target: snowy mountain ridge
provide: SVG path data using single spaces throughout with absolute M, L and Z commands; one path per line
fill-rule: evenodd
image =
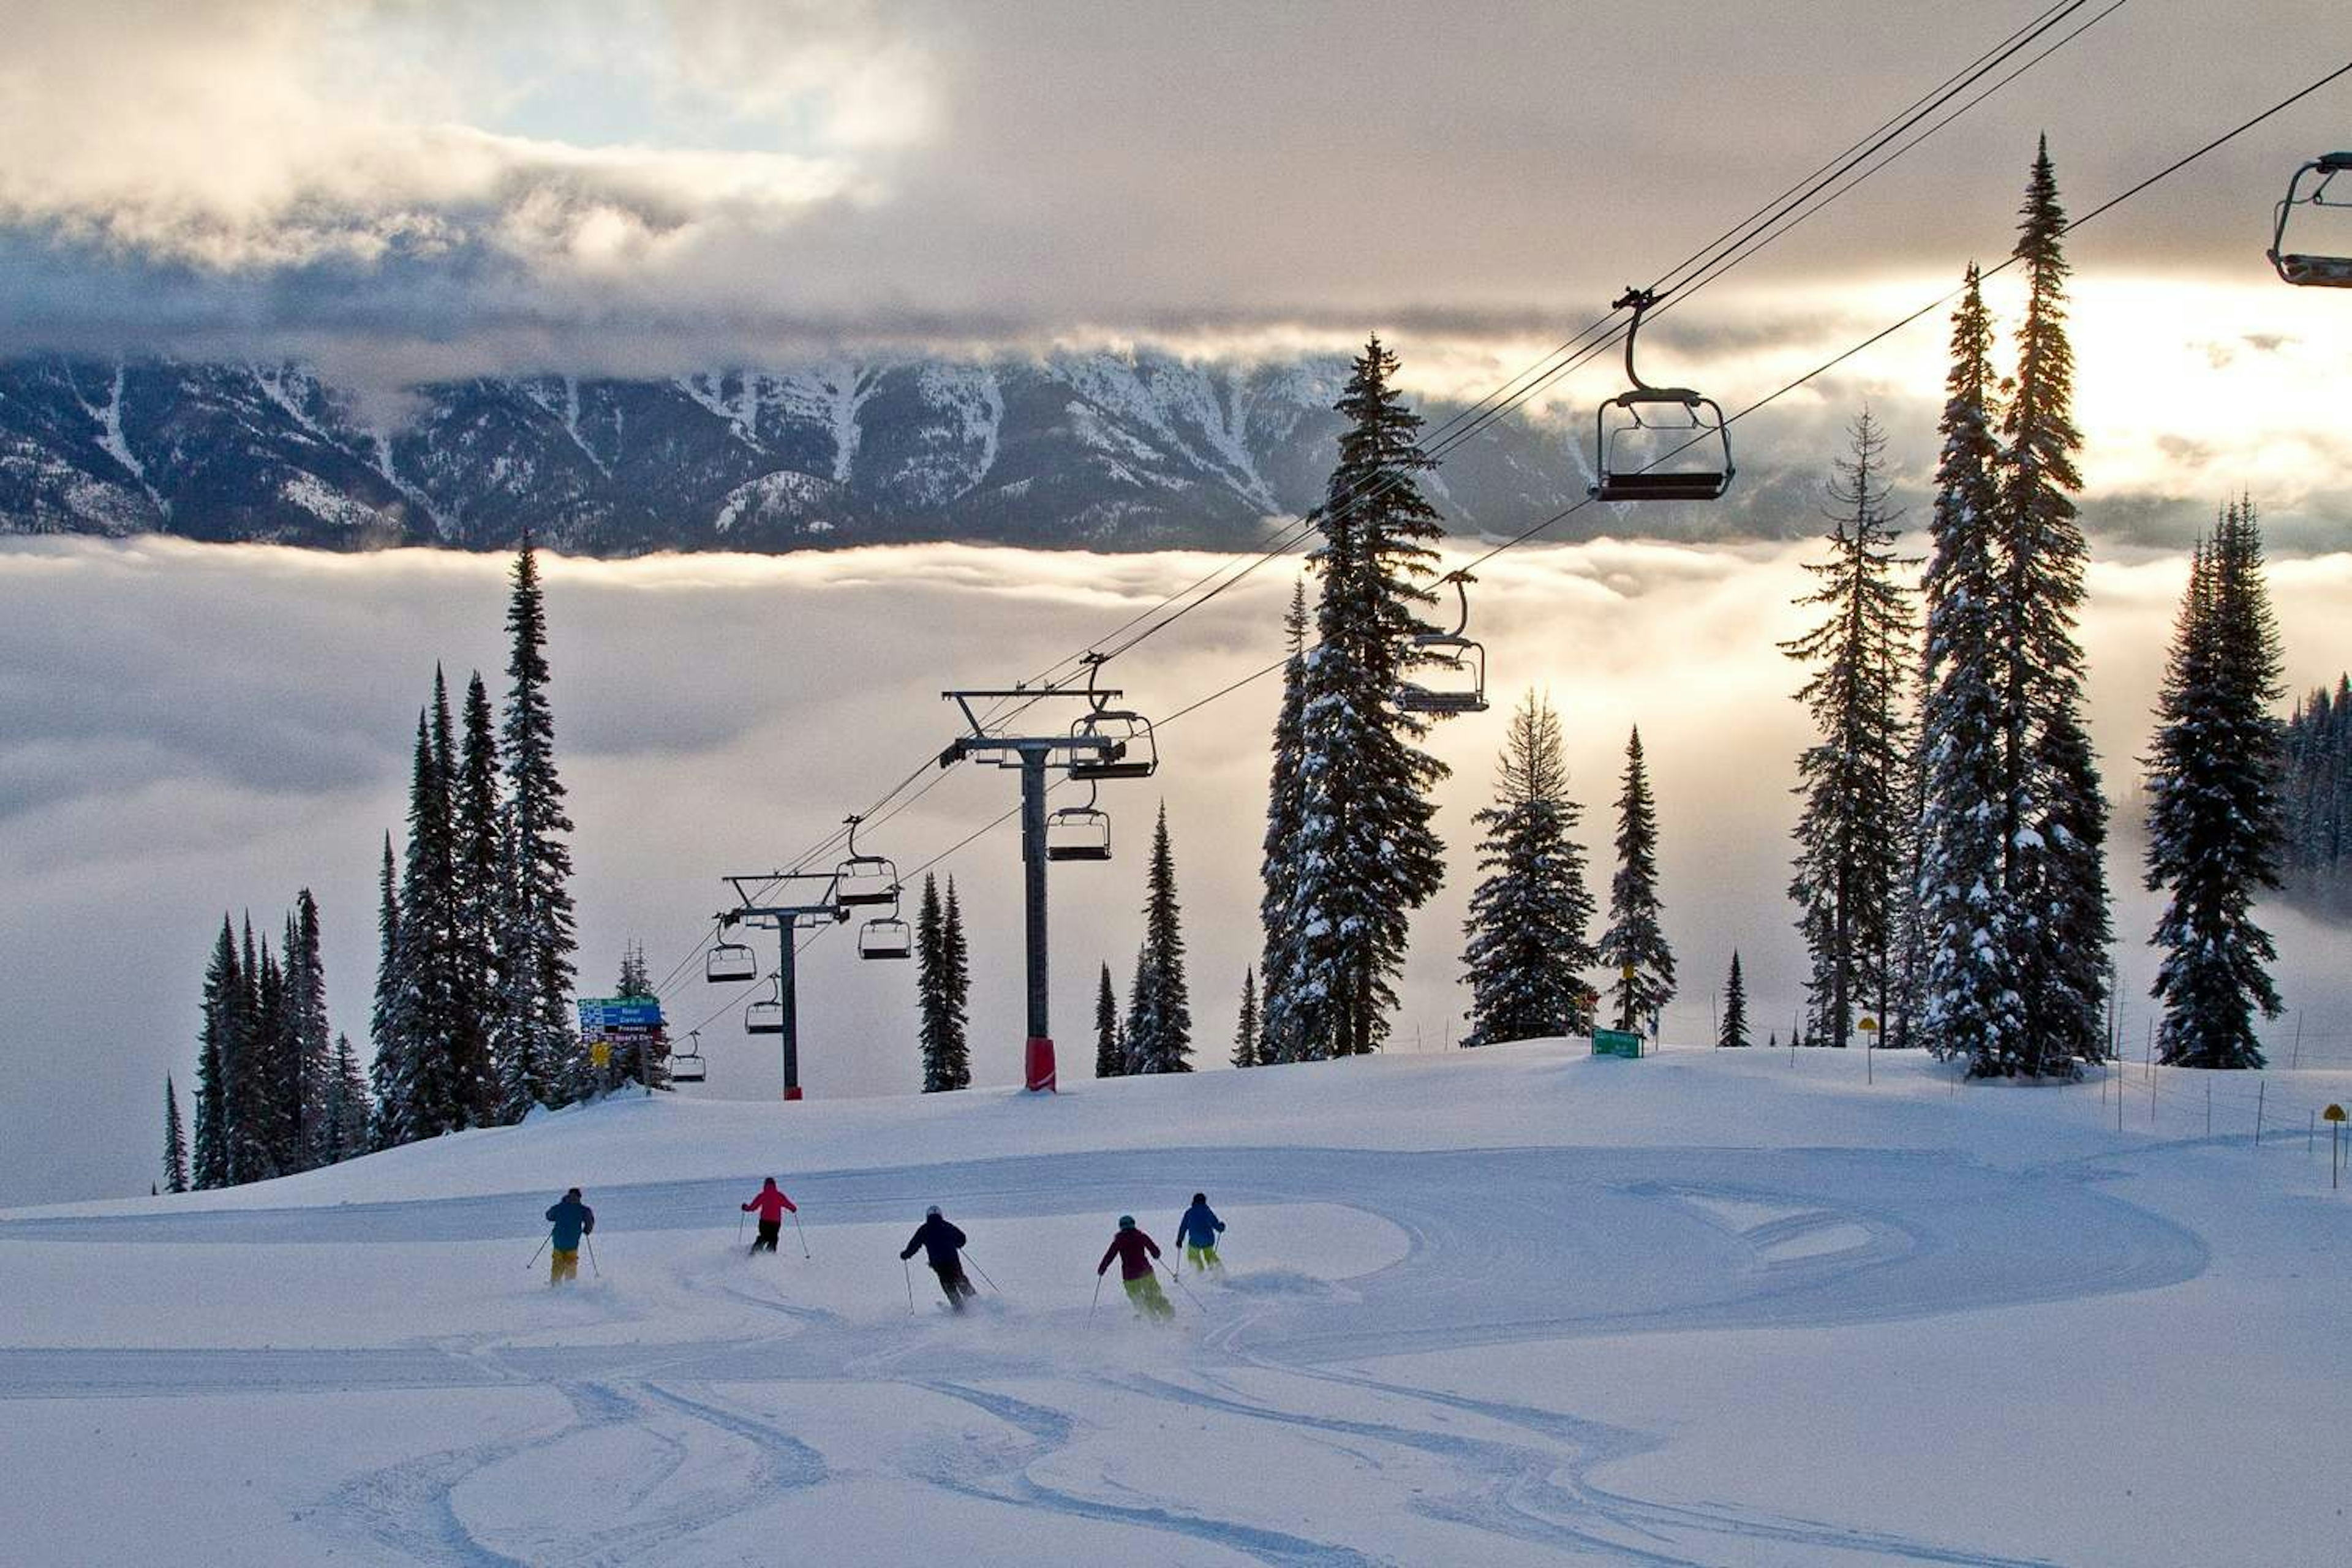
M 565 552 L 608 556 L 719 548 L 758 551 L 940 539 L 1112 550 L 1242 546 L 1321 500 L 1340 422 L 1329 407 L 1346 367 L 1338 357 L 1234 365 L 1139 350 L 971 361 L 824 361 L 795 366 L 704 370 L 666 378 L 484 377 L 411 387 L 406 415 L 393 425 L 310 366 L 36 356 L 0 361 L 0 532 L 169 533 L 206 541 L 261 541 L 348 551 L 409 545 L 502 550 L 524 526 Z M 1433 486 L 1458 533 L 1510 531 L 1582 496 L 1585 463 L 1565 425 L 1499 421 L 1449 457 Z M 1594 508 L 1592 531 L 1624 525 Z M 1435 426 L 1451 409 L 1433 403 L 1421 410 Z

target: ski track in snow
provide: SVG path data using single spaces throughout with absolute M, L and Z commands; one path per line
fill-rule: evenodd
M 1163 1409 L 1303 1433 L 1377 1472 L 1386 1453 L 1453 1478 L 1409 1505 L 1416 1517 L 1524 1552 L 1652 1564 L 1863 1560 L 2028 1568 L 2019 1560 L 1737 1507 L 1653 1501 L 1597 1486 L 1594 1472 L 1662 1441 L 1553 1410 L 1474 1399 L 1370 1377 L 1363 1362 L 1412 1352 L 1643 1331 L 1884 1321 L 2159 1287 L 2202 1272 L 2208 1250 L 2191 1232 L 2095 1190 L 2096 1167 L 2004 1171 L 1948 1155 L 1829 1150 L 1517 1149 L 1413 1153 L 1227 1148 L 1022 1157 L 801 1175 L 793 1188 L 820 1236 L 828 1225 L 897 1221 L 940 1192 L 983 1246 L 991 1218 L 1117 1212 L 1136 1191 L 1215 1190 L 1221 1205 L 1326 1203 L 1375 1214 L 1405 1234 L 1403 1259 L 1344 1283 L 1244 1273 L 1183 1306 L 1202 1333 L 1175 1339 L 1153 1372 L 1039 1355 L 1036 1338 L 1097 1344 L 1077 1308 L 1014 1312 L 1033 1331 L 1015 1337 L 929 1314 L 895 1329 L 776 1300 L 734 1284 L 716 1260 L 682 1268 L 675 1283 L 773 1325 L 726 1339 L 559 1346 L 503 1344 L 488 1335 L 347 1350 L 0 1349 L 0 1399 L 500 1386 L 556 1392 L 572 1416 L 533 1436 L 428 1453 L 347 1480 L 311 1516 L 313 1527 L 369 1542 L 404 1560 L 463 1565 L 656 1561 L 736 1515 L 828 1479 L 823 1452 L 711 1391 L 881 1380 L 982 1413 L 1009 1430 L 1003 1442 L 919 1444 L 897 1479 L 961 1498 L 1133 1529 L 1273 1564 L 1370 1564 L 1362 1551 L 1103 1483 L 1083 1494 L 1041 1478 L 1039 1463 L 1085 1442 L 1085 1417 L 1039 1397 Z M 347 1244 L 529 1238 L 540 1200 L 518 1196 L 10 1222 L 11 1240 Z M 604 1234 L 704 1228 L 745 1183 L 729 1178 L 610 1188 L 596 1194 Z M 570 1452 L 583 1471 L 614 1442 L 643 1452 L 592 1504 L 501 1523 L 502 1500 Z M 1379 1405 L 1381 1415 L 1330 1414 L 1333 1391 Z

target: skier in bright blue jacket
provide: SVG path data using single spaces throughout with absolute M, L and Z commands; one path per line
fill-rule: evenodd
M 582 1201 L 581 1188 L 572 1187 L 557 1204 L 546 1211 L 546 1219 L 551 1224 L 551 1258 L 550 1285 L 576 1281 L 578 1254 L 583 1237 L 593 1231 L 594 1212 Z
M 1194 1193 L 1190 1206 L 1180 1220 L 1177 1235 L 1188 1260 L 1196 1270 L 1214 1269 L 1222 1273 L 1223 1268 L 1216 1249 L 1218 1237 L 1226 1227 L 1209 1206 L 1203 1193 Z

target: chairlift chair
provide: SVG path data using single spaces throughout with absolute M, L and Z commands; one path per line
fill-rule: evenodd
M 2352 257 L 2289 252 L 2287 247 L 2289 226 L 2297 208 L 2341 213 L 2352 209 L 2352 152 L 2336 152 L 2305 162 L 2292 178 L 2287 195 L 2276 206 L 2273 247 L 2265 253 L 2283 280 L 2294 286 L 2352 287 Z M 2330 185 L 2340 176 L 2345 176 L 2345 189 L 2330 195 Z M 2334 227 L 2338 234 L 2352 228 L 2352 225 L 2338 221 Z M 2306 177 L 2316 176 L 2307 192 L 2304 188 Z M 2303 228 L 2310 227 L 2307 216 Z
M 706 959 L 706 980 L 713 984 L 734 984 L 754 980 L 758 974 L 758 963 L 751 948 L 744 944 L 720 940 L 709 951 Z
M 747 1035 L 780 1035 L 783 1032 L 782 1007 L 780 1000 L 772 999 L 754 1002 L 748 1006 L 743 1016 L 743 1028 Z
M 907 922 L 895 917 L 869 919 L 861 925 L 858 939 L 858 955 L 861 960 L 877 961 L 906 960 L 912 955 L 912 934 Z
M 1633 351 L 1643 315 L 1655 300 L 1650 289 L 1630 289 L 1615 304 L 1634 310 L 1625 341 L 1625 367 L 1631 388 L 1601 405 L 1596 415 L 1595 482 L 1589 489 L 1593 499 L 1603 501 L 1714 500 L 1725 494 L 1735 474 L 1726 419 L 1717 403 L 1688 388 L 1652 386 L 1642 380 L 1634 367 Z
M 1445 578 L 1455 586 L 1461 613 L 1452 633 L 1429 630 L 1415 634 L 1408 639 L 1406 660 L 1393 700 L 1401 710 L 1441 716 L 1485 711 L 1487 705 L 1484 697 L 1485 655 L 1482 645 L 1464 636 L 1467 622 L 1466 584 L 1471 579 L 1466 573 L 1456 572 Z
M 1156 740 L 1150 721 L 1139 713 L 1122 710 L 1099 709 L 1082 716 L 1072 727 L 1073 736 L 1097 739 L 1108 742 L 1099 751 L 1074 756 L 1068 772 L 1071 778 L 1087 782 L 1149 778 L 1157 769 Z
M 1096 808 L 1097 790 L 1090 784 L 1088 802 L 1084 805 L 1059 808 L 1048 815 L 1045 825 L 1045 857 L 1048 861 L 1107 861 L 1112 858 L 1109 814 Z
M 672 1053 L 668 1065 L 668 1073 L 672 1082 L 704 1082 L 707 1077 L 707 1064 L 698 1048 L 698 1031 L 690 1033 L 688 1044 L 682 1048 Z
M 894 863 L 887 858 L 858 853 L 856 843 L 856 831 L 862 818 L 854 816 L 845 819 L 849 828 L 849 855 L 836 867 L 835 902 L 846 906 L 898 905 L 901 888 Z

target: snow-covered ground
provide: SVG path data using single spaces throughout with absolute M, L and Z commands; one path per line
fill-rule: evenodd
M 2198 1075 L 2126 1073 L 2120 1131 L 2111 1087 L 1961 1088 L 1926 1060 L 1847 1053 L 1677 1052 L 1629 1063 L 1557 1044 L 1083 1086 L 1051 1100 L 1003 1093 L 775 1105 L 630 1098 L 229 1193 L 0 1215 L 0 1558 L 29 1563 L 1466 1563 L 2303 1564 L 2352 1559 L 2352 1434 L 2341 1414 L 2352 1345 L 2352 1188 L 2335 1194 L 2311 1110 L 2352 1096 L 2352 1073 L 2217 1077 L 2211 1134 Z M 1094 1265 L 1123 1210 L 1173 1251 L 1175 1216 L 1199 1188 L 1229 1223 L 1224 1279 L 1187 1279 L 1172 1329 L 1135 1322 L 1113 1280 L 1093 1309 Z M 925 1272 L 888 1268 L 930 1201 L 970 1232 L 986 1310 L 950 1318 Z M 545 1287 L 541 1210 L 576 1182 L 599 1213 L 593 1265 L 575 1289 Z M 736 1208 L 772 1172 L 804 1211 L 776 1258 L 742 1256 Z

